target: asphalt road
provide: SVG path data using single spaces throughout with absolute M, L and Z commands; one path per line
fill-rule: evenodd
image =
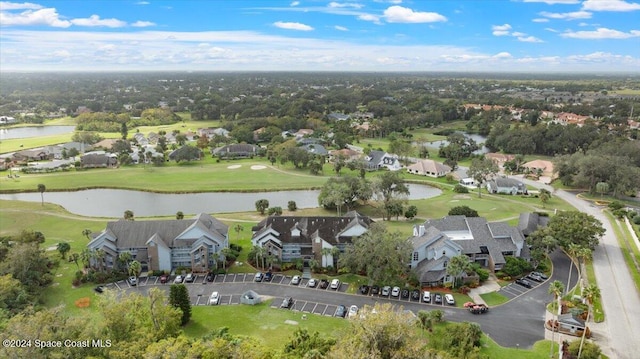
M 636 289 L 630 273 L 624 261 L 622 250 L 619 246 L 613 231 L 612 225 L 599 208 L 586 201 L 579 199 L 574 193 L 558 190 L 552 194 L 566 201 L 582 212 L 588 213 L 602 222 L 606 232 L 602 238 L 593 255 L 593 265 L 598 285 L 600 289 L 603 309 L 605 313 L 605 322 L 602 326 L 604 335 L 609 335 L 605 340 L 597 342 L 603 348 L 603 352 L 611 358 L 631 359 L 640 357 L 640 295 Z M 524 180 L 526 183 L 539 188 L 546 188 L 553 192 L 553 188 L 536 182 Z
M 545 305 L 554 299 L 548 292 L 549 283 L 557 279 L 566 284 L 571 261 L 560 251 L 556 251 L 551 256 L 554 266 L 554 272 L 551 278 L 529 290 L 522 287 L 518 288 L 520 294 L 506 304 L 492 308 L 488 313 L 480 315 L 471 314 L 467 310 L 446 305 L 430 304 L 399 298 L 387 298 L 376 296 L 346 293 L 346 284 L 342 285 L 339 291 L 305 287 L 306 280 L 299 286 L 289 285 L 290 277 L 281 278 L 274 276 L 275 283 L 254 283 L 253 274 L 218 276 L 213 283 L 204 283 L 204 277 L 200 276 L 192 283 L 186 283 L 193 305 L 206 305 L 210 294 L 214 291 L 219 291 L 222 305 L 239 304 L 241 294 L 250 289 L 263 296 L 269 296 L 274 298 L 272 306 L 279 306 L 283 297 L 289 296 L 295 299 L 294 309 L 322 315 L 332 316 L 337 305 L 357 305 L 360 309 L 366 305 L 372 306 L 376 303 L 391 303 L 416 313 L 421 310 L 444 310 L 445 320 L 457 322 L 475 322 L 481 325 L 482 330 L 502 346 L 510 347 L 529 348 L 537 341 L 544 339 L 544 319 Z M 168 291 L 170 284 L 160 285 L 156 279 L 142 279 L 137 287 L 131 287 L 124 281 L 117 283 L 117 288 L 145 292 L 152 287 L 159 287 Z M 572 286 L 577 280 L 575 267 L 573 271 Z

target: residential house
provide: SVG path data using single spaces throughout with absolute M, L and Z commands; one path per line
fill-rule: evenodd
M 117 221 L 108 222 L 106 228 L 92 239 L 87 246 L 89 250 L 100 250 L 104 251 L 103 265 L 108 268 L 112 268 L 117 265 L 116 260 L 121 253 L 130 252 L 132 259 L 139 261 L 144 270 L 157 270 L 170 271 L 179 267 L 186 267 L 195 272 L 205 272 L 216 265 L 221 258 L 221 249 L 228 247 L 228 226 L 208 214 L 201 213 L 191 219 L 132 221 L 122 219 Z
M 409 173 L 426 176 L 437 178 L 446 176 L 447 173 L 451 172 L 451 168 L 448 166 L 433 160 L 425 159 L 426 160 L 421 160 L 407 167 L 407 172 Z
M 312 135 L 314 132 L 314 130 L 312 129 L 300 129 L 294 133 L 293 134 L 294 137 L 298 139 L 303 138 L 303 137 Z
M 212 155 L 216 156 L 220 158 L 250 158 L 255 156 L 259 154 L 260 148 L 259 146 L 248 144 L 230 144 L 212 150 Z
M 275 256 L 280 262 L 290 262 L 300 259 L 307 261 L 314 260 L 324 267 L 333 266 L 336 259 L 330 253 L 331 249 L 336 248 L 343 253 L 346 247 L 352 244 L 352 239 L 365 233 L 373 222 L 370 218 L 353 211 L 340 217 L 319 216 L 315 217 L 280 216 L 271 216 L 265 219 L 253 228 L 252 245 L 264 248 L 268 255 Z
M 118 162 L 115 154 L 104 152 L 106 151 L 95 151 L 86 153 L 80 158 L 81 166 L 84 168 L 113 168 L 117 167 Z
M 501 168 L 503 167 L 505 162 L 511 161 L 515 159 L 515 155 L 510 154 L 492 153 L 486 153 L 484 156 L 489 159 Z
M 350 115 L 346 114 L 338 113 L 333 112 L 333 113 L 328 114 L 327 117 L 329 120 L 338 121 L 343 121 L 348 120 L 351 118 Z
M 170 160 L 174 160 L 178 162 L 180 161 L 180 155 L 188 154 L 190 152 L 188 151 L 193 151 L 197 152 L 197 158 L 194 158 L 198 160 L 202 159 L 203 155 L 203 151 L 199 148 L 192 146 L 188 145 L 184 145 L 181 147 L 176 149 L 169 153 L 168 157 Z
M 422 286 L 438 286 L 455 280 L 446 273 L 447 264 L 453 256 L 466 255 L 469 260 L 493 271 L 502 269 L 506 262 L 505 258 L 510 256 L 515 257 L 529 258 L 529 250 L 525 243 L 524 237 L 518 228 L 509 226 L 506 222 L 488 222 L 484 217 L 447 216 L 441 219 L 431 219 L 420 225 L 416 225 L 413 230 L 413 236 L 409 240 L 413 247 L 413 251 L 410 266 L 417 274 Z
M 15 118 L 8 116 L 0 116 L 0 124 L 13 124 L 17 123 L 17 120 Z
M 367 165 L 367 170 L 378 170 L 383 168 L 387 168 L 388 170 L 395 171 L 400 170 L 401 166 L 399 161 L 397 155 L 389 154 L 383 151 L 371 150 L 365 158 Z
M 555 174 L 554 173 L 554 167 L 553 162 L 545 160 L 533 160 L 522 165 L 523 168 L 527 169 L 529 173 L 538 174 L 546 177 L 553 178 Z
M 347 149 L 333 150 L 329 151 L 329 160 L 333 162 L 337 160 L 339 157 L 343 158 L 347 162 L 359 159 L 361 156 L 361 152 L 346 148 Z
M 53 154 L 48 151 L 47 149 L 43 148 L 36 148 L 34 149 L 30 149 L 18 151 L 13 154 L 12 160 L 16 162 L 21 162 L 23 163 L 33 161 L 49 160 L 53 159 Z
M 460 178 L 459 184 L 468 188 L 476 188 L 477 186 L 475 179 L 471 178 L 462 178 L 461 180 Z
M 304 149 L 309 153 L 316 156 L 327 156 L 328 152 L 324 146 L 320 144 L 307 144 L 300 147 Z
M 626 122 L 628 122 L 629 129 L 640 129 L 640 121 L 635 121 L 630 119 Z
M 525 184 L 517 180 L 511 178 L 503 177 L 498 177 L 487 181 L 486 186 L 487 190 L 491 193 L 498 194 L 509 194 L 513 195 L 520 194 L 528 194 L 527 189 Z
M 98 142 L 94 144 L 92 148 L 101 148 L 105 150 L 111 150 L 113 146 L 116 142 L 120 141 L 120 139 L 105 139 L 103 140 Z
M 578 317 L 573 315 L 572 313 L 565 313 L 567 314 L 562 314 L 558 316 L 558 326 L 559 324 L 558 332 L 570 334 L 576 336 L 580 336 L 585 329 L 586 328 L 585 321 Z
M 585 121 L 591 117 L 588 116 L 578 115 L 573 113 L 563 112 L 556 114 L 555 118 L 553 122 L 560 124 L 564 126 L 573 124 L 579 126 L 577 127 L 581 127 L 587 122 Z

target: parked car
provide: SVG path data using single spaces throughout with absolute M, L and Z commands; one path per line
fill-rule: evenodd
M 387 297 L 389 296 L 391 291 L 391 287 L 389 286 L 385 286 L 382 288 L 381 295 Z
M 285 297 L 282 302 L 280 308 L 286 309 L 290 309 L 293 305 L 293 301 L 292 297 Z
M 340 288 L 340 284 L 341 284 L 339 279 L 332 279 L 330 286 L 330 289 L 336 290 Z
M 531 273 L 526 277 L 537 282 L 542 282 L 545 280 L 542 277 L 536 274 L 532 273 Z
M 410 295 L 410 293 L 408 289 L 403 289 L 401 292 L 401 297 L 404 299 L 408 299 Z
M 532 288 L 532 286 L 531 282 L 530 282 L 525 279 L 520 278 L 522 279 L 516 279 L 515 283 L 527 288 Z
M 161 284 L 166 284 L 168 282 L 169 278 L 167 275 L 161 275 L 159 279 Z
M 444 297 L 447 304 L 450 305 L 455 305 L 455 300 L 452 294 L 447 293 Z
M 328 280 L 324 279 L 321 279 L 319 285 L 320 288 L 322 289 L 326 289 L 329 285 L 329 284 Z
M 211 295 L 209 299 L 209 305 L 218 305 L 219 303 L 220 297 L 218 292 L 216 291 L 214 291 Z
M 380 292 L 380 287 L 376 285 L 373 285 L 371 288 L 371 294 L 374 295 L 378 295 Z
M 489 308 L 484 304 L 475 304 L 472 306 L 468 307 L 468 310 L 473 314 L 484 314 L 488 312 Z
M 317 285 L 318 284 L 316 279 L 312 278 L 308 280 L 307 286 L 311 288 L 315 288 Z
M 420 291 L 416 289 L 411 292 L 411 299 L 417 301 L 421 300 L 420 299 Z
M 334 315 L 335 317 L 339 317 L 344 318 L 346 315 L 347 311 L 345 306 L 343 305 L 338 305 Z
M 301 280 L 301 277 L 297 275 L 295 277 L 294 275 L 291 281 L 291 285 L 299 285 Z
M 364 295 L 367 295 L 369 293 L 370 287 L 367 285 L 361 285 L 359 288 L 359 292 Z
M 180 275 L 179 275 L 174 279 L 174 283 L 177 284 L 179 284 L 183 282 L 184 278 Z
M 273 276 L 272 272 L 270 271 L 269 271 L 264 274 L 264 279 L 262 279 L 266 282 L 270 282 L 272 280 Z
M 426 303 L 430 303 L 431 301 L 431 295 L 429 291 L 423 291 L 422 300 L 422 301 Z
M 437 304 L 442 304 L 442 295 L 439 293 L 435 293 L 434 296 L 434 303 Z
M 533 271 L 535 272 L 530 273 L 536 275 L 540 277 L 544 280 L 548 279 L 548 276 L 543 273 L 537 271 Z
M 95 292 L 99 293 L 103 293 L 104 291 L 104 287 L 102 286 L 96 286 L 94 289 Z
M 137 284 L 137 278 L 134 276 L 130 276 L 128 279 L 128 283 L 132 286 L 136 286 Z
M 348 315 L 350 319 L 356 316 L 359 310 L 359 308 L 355 305 L 351 305 L 349 309 Z
M 254 277 L 254 281 L 257 282 L 262 282 L 263 278 L 263 276 L 264 276 L 262 272 L 257 272 Z
M 396 286 L 394 287 L 393 288 L 391 292 L 391 296 L 394 297 L 398 297 L 400 294 L 400 288 Z
M 207 282 L 213 282 L 213 281 L 215 277 L 215 273 L 213 272 L 209 272 L 206 277 Z
M 195 277 L 192 273 L 188 273 L 185 278 L 185 282 L 190 283 L 194 282 L 195 278 Z

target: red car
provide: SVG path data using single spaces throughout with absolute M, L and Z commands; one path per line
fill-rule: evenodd
M 168 277 L 167 275 L 164 275 L 160 276 L 160 283 L 162 284 L 166 284 L 168 281 Z

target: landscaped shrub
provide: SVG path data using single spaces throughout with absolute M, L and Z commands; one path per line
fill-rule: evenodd
M 640 215 L 638 215 L 633 218 L 633 223 L 637 225 L 640 225 Z
M 235 243 L 231 243 L 229 246 L 231 250 L 238 252 L 238 253 L 242 251 L 243 249 L 243 247 Z
M 458 290 L 460 293 L 465 295 L 469 293 L 470 289 L 468 286 L 463 286 L 458 289 Z
M 226 270 L 223 268 L 221 268 L 217 270 L 217 274 L 226 274 Z
M 458 206 L 451 208 L 447 215 L 453 216 L 454 215 L 463 215 L 467 217 L 478 217 L 479 215 L 477 211 L 467 206 Z
M 297 209 L 297 205 L 295 201 L 288 201 L 288 205 L 287 206 L 289 211 L 296 211 Z
M 609 203 L 608 206 L 611 210 L 618 210 L 623 208 L 624 206 L 624 204 L 620 202 L 616 201 Z
M 468 188 L 459 184 L 456 184 L 453 190 L 454 192 L 459 193 L 469 193 L 469 192 Z
M 525 272 L 531 270 L 531 264 L 525 260 L 521 258 L 511 257 L 506 257 L 506 263 L 502 270 L 507 274 L 513 277 L 519 276 Z
M 277 216 L 282 215 L 283 212 L 281 207 L 277 206 L 276 207 L 272 207 L 268 209 L 268 214 L 269 216 L 273 216 L 275 215 Z

